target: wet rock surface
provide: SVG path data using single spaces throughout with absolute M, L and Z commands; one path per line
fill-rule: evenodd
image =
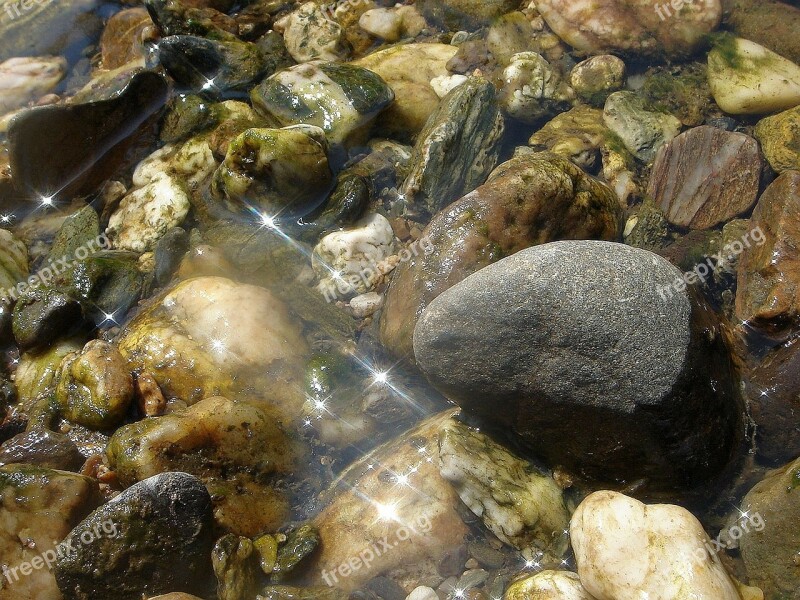
M 55 571 L 58 586 L 65 598 L 82 600 L 112 594 L 119 598 L 140 598 L 142 593 L 153 594 L 179 589 L 189 592 L 201 592 L 210 573 L 211 528 L 211 500 L 206 489 L 198 479 L 183 473 L 166 473 L 143 481 L 120 494 L 115 500 L 100 507 L 75 527 L 66 539 L 76 551 L 58 560 Z M 171 558 L 168 563 L 162 559 L 166 554 Z M 84 539 L 91 539 L 91 543 L 82 543 Z
M 650 110 L 645 101 L 634 92 L 622 91 L 611 94 L 607 99 L 604 106 L 604 122 L 609 129 L 621 139 L 627 149 L 642 162 L 649 162 L 653 160 L 660 147 L 674 138 L 680 131 L 681 124 L 677 118 L 669 114 Z
M 56 546 L 99 502 L 96 482 L 90 478 L 70 473 L 29 465 L 7 465 L 0 468 L 0 524 L 0 554 L 3 566 L 10 570 L 10 575 L 0 579 L 0 590 L 8 600 L 24 600 L 30 598 L 61 598 L 53 573 L 48 569 L 33 569 L 30 564 L 36 556 L 42 561 L 45 553 L 53 566 Z
M 397 357 L 411 358 L 413 328 L 422 311 L 436 296 L 478 270 L 526 247 L 568 237 L 614 239 L 620 234 L 621 218 L 618 202 L 608 187 L 588 176 L 568 161 L 548 153 L 518 157 L 502 165 L 494 172 L 487 183 L 436 215 L 422 234 L 434 248 L 433 252 L 415 257 L 398 268 L 388 293 L 381 323 L 381 340 Z
M 670 263 L 648 252 L 605 242 L 573 241 L 552 243 L 522 251 L 472 275 L 433 300 L 419 319 L 414 334 L 414 358 L 436 388 L 486 423 L 512 432 L 527 446 L 550 461 L 604 482 L 642 477 L 654 490 L 687 487 L 712 476 L 727 464 L 737 440 L 741 409 L 730 385 L 728 359 L 718 326 L 706 307 L 695 303 L 689 292 L 671 287 L 682 276 Z M 585 420 L 599 424 L 590 437 L 578 432 Z M 655 305 L 661 309 L 655 314 L 636 307 Z
M 463 540 L 467 530 L 456 509 L 459 500 L 455 490 L 439 473 L 438 458 L 439 431 L 450 420 L 453 410 L 429 418 L 402 438 L 381 447 L 349 467 L 331 487 L 324 506 L 314 522 L 320 533 L 320 549 L 312 574 L 312 583 L 325 584 L 332 583 L 340 589 L 353 590 L 378 575 L 394 571 L 414 578 L 430 572 L 431 567 L 440 561 L 451 547 Z M 366 566 L 354 572 L 347 565 L 348 560 L 375 545 L 386 550 L 379 540 L 398 546 L 406 544 L 407 552 L 383 552 Z M 406 525 L 408 537 L 406 542 L 393 537 L 399 523 Z M 400 485 L 394 490 L 392 483 Z
M 765 239 L 764 244 L 752 244 L 747 248 L 743 249 L 738 269 L 740 279 L 736 297 L 736 314 L 742 321 L 761 320 L 776 320 L 784 325 L 793 322 L 798 316 L 798 297 L 797 254 L 795 242 L 800 232 L 796 231 L 795 208 L 800 200 L 800 172 L 788 171 L 773 182 L 760 198 L 752 217 L 753 227 L 759 227 Z
M 800 586 L 800 573 L 798 573 L 797 554 L 800 541 L 797 529 L 792 525 L 800 511 L 800 461 L 795 461 L 771 473 L 744 497 L 743 509 L 761 515 L 764 525 L 760 531 L 752 530 L 740 540 L 741 553 L 749 576 L 753 584 L 764 590 L 766 597 L 796 600 Z
M 719 0 L 702 0 L 682 5 L 679 28 L 665 25 L 665 21 L 672 15 L 669 5 L 661 6 L 662 12 L 654 10 L 653 3 L 645 0 L 604 0 L 599 3 L 580 0 L 545 0 L 537 3 L 537 8 L 552 29 L 563 39 L 581 52 L 596 54 L 614 50 L 656 56 L 677 56 L 690 54 L 701 43 L 703 36 L 715 29 L 722 18 L 722 8 Z
M 483 183 L 497 164 L 499 156 L 499 145 L 504 129 L 504 122 L 499 110 L 495 89 L 488 81 L 478 78 L 473 78 L 446 95 L 435 113 L 431 115 L 416 144 L 409 175 L 399 191 L 414 209 L 434 214 L 472 189 Z
M 692 229 L 707 229 L 729 221 L 735 217 L 746 212 L 754 206 L 759 192 L 762 170 L 762 159 L 756 140 L 743 134 L 728 132 L 713 127 L 701 126 L 692 129 L 674 139 L 660 150 L 653 165 L 647 192 L 662 209 L 670 222 L 675 225 Z
M 757 124 L 754 130 L 754 135 L 760 142 L 765 156 L 771 167 L 778 173 L 788 170 L 800 170 L 800 109 L 794 108 L 774 116 L 763 119 Z
M 235 397 L 269 398 L 275 406 L 298 410 L 302 402 L 301 385 L 307 347 L 300 335 L 299 325 L 289 320 L 288 307 L 265 289 L 235 283 L 228 279 L 212 277 L 192 279 L 177 285 L 129 323 L 119 340 L 119 348 L 132 370 L 150 372 L 167 398 L 179 398 L 187 404 L 193 404 L 205 397 L 223 394 Z M 254 320 L 246 326 L 242 319 L 246 317 Z
M 236 404 L 224 398 L 207 398 L 188 408 L 168 415 L 147 419 L 122 427 L 111 437 L 107 450 L 110 463 L 120 481 L 128 485 L 165 472 L 180 471 L 199 477 L 214 493 L 214 510 L 217 521 L 230 530 L 252 535 L 279 527 L 287 515 L 287 498 L 275 487 L 276 479 L 294 471 L 300 466 L 295 462 L 303 447 L 290 439 L 271 411 L 244 403 Z
M 745 392 L 749 402 L 752 417 L 756 425 L 755 440 L 756 450 L 759 457 L 774 466 L 800 455 L 800 387 L 794 375 L 800 358 L 794 343 L 775 350 L 745 376 Z
M 708 57 L 708 79 L 715 101 L 726 112 L 732 114 L 766 114 L 795 107 L 800 101 L 800 67 L 770 50 L 751 41 L 731 36 L 723 36 Z

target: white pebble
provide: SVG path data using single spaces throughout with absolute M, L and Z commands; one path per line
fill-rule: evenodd
M 439 600 L 435 590 L 429 587 L 423 586 L 419 586 L 412 591 L 406 598 L 406 600 Z

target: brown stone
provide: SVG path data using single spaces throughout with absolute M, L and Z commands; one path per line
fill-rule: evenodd
M 752 417 L 756 425 L 755 437 L 757 454 L 760 459 L 772 465 L 781 464 L 800 455 L 800 372 L 800 344 L 795 343 L 782 347 L 770 355 L 745 377 L 745 392 L 748 399 Z
M 674 139 L 659 150 L 652 170 L 648 188 L 648 193 L 657 205 L 661 207 L 669 221 L 675 225 L 692 229 L 708 229 L 723 223 L 749 210 L 756 203 L 763 166 L 763 162 L 757 141 L 753 137 L 708 126 L 701 126 L 690 130 Z
M 382 343 L 399 358 L 413 361 L 412 336 L 418 317 L 435 297 L 480 269 L 528 247 L 557 240 L 574 239 L 616 240 L 620 237 L 622 216 L 616 195 L 607 185 L 589 176 L 567 159 L 545 152 L 519 156 L 498 167 L 485 184 L 436 215 L 422 234 L 434 248 L 429 254 L 420 254 L 399 266 L 388 291 L 380 325 Z
M 322 510 L 312 521 L 319 531 L 320 546 L 306 572 L 312 585 L 330 585 L 345 591 L 357 589 L 375 577 L 394 571 L 402 586 L 404 572 L 415 582 L 435 574 L 435 568 L 452 548 L 465 542 L 468 529 L 458 513 L 461 503 L 455 488 L 442 477 L 439 444 L 441 432 L 456 411 L 451 409 L 430 417 L 402 436 L 376 449 L 346 469 L 320 498 Z M 373 558 L 356 570 L 348 569 L 348 562 L 364 556 L 366 550 L 383 547 L 380 540 L 387 540 L 392 546 L 392 552 L 373 552 Z M 398 538 L 397 533 L 402 527 L 407 529 L 405 540 Z
M 743 321 L 755 321 L 759 324 L 790 325 L 798 320 L 800 313 L 800 219 L 800 171 L 786 171 L 770 185 L 760 199 L 752 217 L 753 228 L 765 241 L 761 244 L 754 243 L 743 251 L 738 268 L 738 285 L 736 301 L 736 316 Z
M 100 42 L 103 69 L 111 70 L 121 67 L 129 62 L 143 57 L 143 51 L 142 35 L 146 27 L 154 25 L 146 9 L 137 7 L 124 10 L 111 17 L 103 32 Z

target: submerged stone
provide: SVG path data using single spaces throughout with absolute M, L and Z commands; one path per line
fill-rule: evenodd
M 722 110 L 731 114 L 766 114 L 792 108 L 800 103 L 800 66 L 749 40 L 734 37 L 729 34 L 718 38 L 715 46 L 708 56 L 708 79 L 715 100 Z
M 434 386 L 488 426 L 502 429 L 553 466 L 559 465 L 585 477 L 607 483 L 643 479 L 644 488 L 654 491 L 684 490 L 716 476 L 728 465 L 738 444 L 744 409 L 735 392 L 729 358 L 719 326 L 710 310 L 687 290 L 681 273 L 664 259 L 649 252 L 622 245 L 595 241 L 563 241 L 530 248 L 482 269 L 435 298 L 422 313 L 414 333 L 415 360 Z M 586 423 L 592 423 L 592 435 L 585 435 Z
M 297 125 L 280 129 L 249 129 L 232 141 L 224 160 L 213 176 L 211 190 L 214 196 L 225 201 L 232 210 L 247 214 L 256 220 L 259 213 L 287 218 L 305 216 L 320 206 L 333 186 L 333 176 L 328 161 L 328 146 L 322 130 L 315 126 Z
M 260 408 L 246 403 L 235 403 L 223 398 L 207 398 L 192 406 L 164 416 L 149 418 L 120 428 L 110 439 L 107 450 L 110 463 L 123 484 L 129 485 L 160 473 L 175 471 L 187 472 L 199 478 L 215 493 L 213 499 L 215 516 L 218 523 L 230 531 L 252 536 L 263 531 L 277 529 L 287 516 L 287 498 L 275 489 L 275 481 L 295 470 L 301 447 L 291 440 L 280 423 L 279 417 L 267 407 Z
M 346 144 L 349 138 L 370 124 L 394 99 L 394 92 L 379 75 L 365 68 L 352 64 L 330 63 L 311 63 L 296 66 L 278 73 L 264 81 L 251 92 L 251 100 L 257 111 L 280 126 L 303 124 L 320 127 L 332 144 Z
M 484 182 L 497 164 L 500 152 L 500 142 L 505 129 L 494 86 L 487 79 L 472 78 L 449 93 L 444 99 L 435 113 L 431 115 L 414 148 L 410 173 L 400 189 L 405 201 L 415 210 L 435 214 L 455 200 L 472 191 Z
M 0 588 L 4 600 L 56 599 L 61 597 L 52 571 L 48 568 L 33 569 L 31 562 L 37 559 L 44 565 L 45 557 L 52 566 L 59 554 L 64 554 L 64 550 L 57 551 L 56 546 L 99 502 L 97 482 L 89 477 L 35 466 L 19 464 L 0 467 L 0 554 L 4 568 Z
M 739 542 L 741 553 L 750 581 L 763 589 L 766 597 L 793 600 L 800 598 L 800 570 L 798 566 L 798 549 L 800 545 L 800 532 L 795 525 L 800 515 L 800 458 L 769 474 L 749 491 L 742 502 L 742 509 L 747 514 L 759 517 L 761 527 L 751 527 Z
M 65 541 L 75 550 L 59 558 L 54 572 L 60 590 L 66 600 L 91 600 L 97 598 L 112 597 L 124 600 L 139 600 L 143 594 L 152 595 L 178 590 L 203 594 L 209 586 L 211 573 L 212 523 L 211 499 L 207 490 L 199 480 L 185 473 L 165 473 L 146 480 L 128 489 L 96 510 L 73 529 Z

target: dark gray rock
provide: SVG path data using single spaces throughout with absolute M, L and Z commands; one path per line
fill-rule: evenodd
M 75 324 L 84 321 L 80 302 L 69 295 L 53 288 L 33 288 L 26 291 L 16 304 L 13 312 L 12 327 L 15 339 L 20 348 L 25 349 L 45 347 L 61 337 L 69 334 L 74 328 Z
M 156 284 L 162 286 L 167 284 L 179 266 L 181 261 L 189 249 L 190 243 L 190 238 L 188 233 L 183 229 L 179 227 L 171 228 L 157 243 L 154 252 L 155 264 L 154 275 Z
M 590 241 L 557 242 L 527 249 L 481 270 L 437 297 L 422 314 L 414 333 L 416 361 L 435 386 L 471 414 L 511 435 L 550 463 L 597 481 L 621 483 L 644 479 L 648 491 L 664 491 L 690 487 L 717 474 L 729 462 L 737 442 L 742 409 L 734 394 L 728 355 L 712 313 L 688 292 L 670 288 L 682 275 L 664 259 L 649 252 L 619 244 Z
M 0 447 L 0 464 L 30 464 L 53 469 L 69 471 L 77 471 L 85 461 L 74 442 L 64 434 L 38 427 L 19 434 L 4 442 Z
M 489 81 L 478 77 L 470 79 L 450 92 L 442 101 L 437 111 L 432 114 L 419 136 L 415 147 L 410 174 L 400 190 L 407 202 L 417 210 L 434 214 L 484 183 L 498 163 L 504 124 L 495 88 Z
M 75 549 L 59 558 L 55 570 L 56 581 L 66 600 L 96 600 L 102 598 L 140 600 L 143 594 L 149 596 L 178 591 L 206 596 L 213 585 L 211 554 L 213 543 L 212 526 L 213 522 L 211 498 L 200 480 L 186 473 L 164 473 L 140 482 L 96 510 L 71 531 L 64 543 Z

